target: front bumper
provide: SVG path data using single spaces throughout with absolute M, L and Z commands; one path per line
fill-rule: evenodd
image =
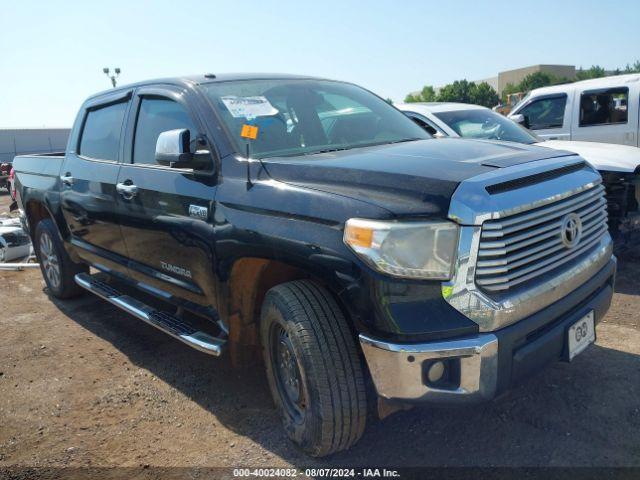
M 362 334 L 359 339 L 378 394 L 387 399 L 407 402 L 472 403 L 490 399 L 504 392 L 513 384 L 535 372 L 554 360 L 566 359 L 566 333 L 569 327 L 589 312 L 593 310 L 596 324 L 603 318 L 609 307 L 612 298 L 616 266 L 616 261 L 614 257 L 587 282 L 561 300 L 514 324 L 496 331 L 457 339 L 417 344 L 391 343 Z M 442 361 L 446 367 L 444 380 L 430 383 L 427 372 L 436 361 Z

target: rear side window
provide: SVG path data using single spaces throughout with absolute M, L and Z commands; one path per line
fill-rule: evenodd
M 580 127 L 586 126 L 610 124 L 625 124 L 628 120 L 628 113 L 627 109 L 628 99 L 628 88 L 624 87 L 590 91 L 586 91 L 581 94 L 580 105 Z
M 542 98 L 538 100 L 534 100 L 517 113 L 524 115 L 530 129 L 535 130 L 554 128 L 559 128 L 563 126 L 565 108 L 567 99 L 567 95 L 558 95 L 558 96 Z
M 80 155 L 96 159 L 117 161 L 118 157 L 122 125 L 126 110 L 127 102 L 122 102 L 91 110 L 87 114 L 82 133 L 79 151 Z
M 162 132 L 177 129 L 190 129 L 190 138 L 192 143 L 196 140 L 197 131 L 186 110 L 179 104 L 171 100 L 155 98 L 143 98 L 140 105 L 136 126 L 133 151 L 133 163 L 140 164 L 156 164 L 155 154 L 157 139 Z

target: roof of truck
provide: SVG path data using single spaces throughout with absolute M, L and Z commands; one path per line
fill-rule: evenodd
M 544 87 L 532 90 L 535 95 L 561 93 L 572 91 L 575 89 L 594 88 L 594 89 L 621 86 L 629 83 L 640 82 L 640 74 L 625 74 L 591 79 L 570 83 Z
M 89 98 L 97 97 L 106 94 L 141 86 L 149 85 L 168 84 L 186 86 L 198 85 L 202 84 L 231 81 L 244 80 L 259 80 L 282 79 L 303 79 L 326 80 L 322 78 L 309 76 L 290 74 L 268 73 L 207 73 L 205 74 L 189 75 L 183 76 L 152 79 L 142 81 L 129 84 L 125 84 L 109 90 L 105 90 L 91 95 Z

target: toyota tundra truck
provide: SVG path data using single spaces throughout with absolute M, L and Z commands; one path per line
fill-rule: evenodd
M 383 413 L 417 404 L 468 404 L 490 400 L 552 361 L 573 359 L 595 340 L 595 328 L 610 306 L 616 266 L 608 225 L 602 177 L 577 154 L 535 146 L 466 139 L 434 139 L 405 115 L 373 93 L 349 83 L 289 75 L 205 75 L 137 83 L 95 95 L 82 104 L 64 153 L 15 157 L 17 203 L 34 244 L 48 291 L 55 298 L 66 299 L 88 291 L 207 355 L 228 355 L 235 366 L 250 365 L 262 358 L 271 391 L 288 436 L 310 455 L 321 456 L 349 448 L 362 436 L 369 406 Z

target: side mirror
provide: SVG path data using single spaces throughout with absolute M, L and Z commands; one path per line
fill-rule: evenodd
M 186 168 L 201 169 L 206 168 L 210 161 L 210 153 L 207 151 L 199 150 L 194 153 L 190 153 L 190 131 L 187 129 L 176 129 L 163 132 L 159 135 L 156 143 L 155 160 L 160 165 L 168 166 L 172 168 Z
M 528 119 L 525 115 L 521 114 L 513 114 L 508 117 L 508 118 L 517 123 L 525 127 L 525 128 L 529 128 L 529 124 Z

